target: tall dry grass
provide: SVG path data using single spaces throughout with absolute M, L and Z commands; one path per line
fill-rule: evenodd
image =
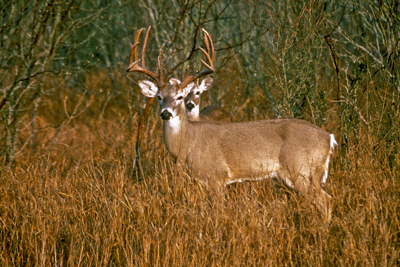
M 82 91 L 72 95 L 61 81 L 49 80 L 47 86 L 59 86 L 59 96 L 45 96 L 43 108 L 37 111 L 40 142 L 26 146 L 13 166 L 0 167 L 0 262 L 2 266 L 396 266 L 400 265 L 400 176 L 398 167 L 387 160 L 387 146 L 374 147 L 374 134 L 365 131 L 357 142 L 349 142 L 346 150 L 339 148 L 334 156 L 325 190 L 334 198 L 333 220 L 328 226 L 324 224 L 322 216 L 307 198 L 274 181 L 251 182 L 230 185 L 227 189 L 224 203 L 213 203 L 211 194 L 192 179 L 185 171 L 176 167 L 163 145 L 160 119 L 156 107 L 147 118 L 143 132 L 141 163 L 144 168 L 144 177 L 139 175 L 133 165 L 135 132 L 142 99 L 136 86 L 122 75 L 115 75 L 120 91 L 110 91 L 111 83 L 107 75 L 101 73 L 86 76 Z M 262 101 L 262 97 L 253 97 L 241 110 L 238 106 L 234 115 L 236 120 L 267 117 L 253 112 Z M 225 94 L 234 94 L 236 89 L 233 85 Z M 68 122 L 75 109 L 77 117 Z M 28 127 L 20 134 L 29 136 Z M 40 125 L 54 125 L 41 129 Z M 80 98 L 83 103 L 76 109 Z M 211 101 L 206 96 L 205 105 Z M 63 125 L 55 125 L 60 120 Z

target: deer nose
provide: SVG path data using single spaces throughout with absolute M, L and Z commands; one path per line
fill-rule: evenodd
M 190 111 L 195 107 L 193 103 L 192 104 L 191 102 L 186 105 L 186 106 L 189 111 Z
M 166 110 L 162 112 L 161 115 L 162 120 L 167 121 L 172 117 L 172 114 L 168 111 Z

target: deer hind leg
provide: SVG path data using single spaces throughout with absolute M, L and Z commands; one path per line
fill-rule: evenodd
M 312 172 L 297 173 L 297 174 L 288 171 L 280 172 L 279 175 L 280 179 L 289 187 L 305 195 L 311 196 L 314 204 L 317 208 L 322 214 L 328 223 L 331 219 L 331 197 L 322 189 L 320 184 L 321 178 L 324 174 L 325 170 L 324 168 L 319 168 Z
M 313 197 L 314 197 L 313 202 L 323 215 L 324 215 L 326 222 L 330 222 L 331 218 L 332 208 L 331 200 L 331 196 L 325 192 L 321 186 L 321 178 L 322 176 L 323 178 L 327 171 L 324 167 L 320 167 L 322 168 L 317 168 L 314 173 L 313 172 L 310 181 L 309 190 Z
M 315 192 L 315 199 L 314 203 L 315 203 L 317 207 L 321 212 L 324 215 L 326 222 L 330 223 L 332 215 L 332 211 L 331 196 L 328 194 L 321 188 L 319 191 L 320 192 Z

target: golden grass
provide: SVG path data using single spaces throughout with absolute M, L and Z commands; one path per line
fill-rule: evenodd
M 400 266 L 400 178 L 398 166 L 390 166 L 385 157 L 387 151 L 373 149 L 368 133 L 347 151 L 337 151 L 332 164 L 326 190 L 334 199 L 333 219 L 329 226 L 324 225 L 320 214 L 307 198 L 274 181 L 253 182 L 229 185 L 224 203 L 213 203 L 211 194 L 187 175 L 185 171 L 175 167 L 162 142 L 161 123 L 155 111 L 147 118 L 143 134 L 141 162 L 145 172 L 145 177 L 139 177 L 133 166 L 135 132 L 141 95 L 129 92 L 130 85 L 121 79 L 120 86 L 126 90 L 115 95 L 107 90 L 107 84 L 101 85 L 104 78 L 97 82 L 87 81 L 87 88 L 96 87 L 86 99 L 94 98 L 91 106 L 63 129 L 56 140 L 57 129 L 45 128 L 39 131 L 37 144 L 34 152 L 27 146 L 13 167 L 0 167 L 0 261 L 3 266 L 172 266 Z M 64 116 L 63 96 L 57 100 L 46 98 L 42 101 L 48 104 L 38 112 L 41 126 L 54 123 Z M 80 94 L 67 98 L 73 109 Z M 111 98 L 104 109 L 108 94 Z

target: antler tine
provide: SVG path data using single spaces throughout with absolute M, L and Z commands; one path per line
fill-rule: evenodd
M 161 48 L 159 53 L 158 60 L 158 72 L 157 70 L 159 78 L 162 82 L 163 78 L 161 65 L 162 59 L 162 57 Z
M 211 57 L 210 56 L 203 48 L 199 47 L 199 49 L 203 52 L 207 59 L 210 63 L 210 65 L 206 63 L 203 59 L 200 59 L 203 65 L 205 65 L 211 72 L 211 73 L 215 71 L 213 66 L 213 62 Z M 204 70 L 202 71 L 206 71 L 208 70 Z
M 150 26 L 147 31 L 142 51 L 142 59 L 138 59 L 137 54 L 137 47 L 139 43 L 139 38 L 141 34 L 144 29 L 143 28 L 138 30 L 135 37 L 135 42 L 131 50 L 130 56 L 130 60 L 128 68 L 125 70 L 128 72 L 139 72 L 149 76 L 153 78 L 158 84 L 163 83 L 163 82 L 162 78 L 160 74 L 158 75 L 146 69 L 145 62 L 145 51 L 147 44 L 149 33 L 151 26 Z M 161 73 L 161 64 L 159 63 L 158 65 L 160 69 L 159 73 Z M 142 62 L 142 66 L 138 65 L 141 60 Z M 133 63 L 133 57 L 135 61 Z
M 205 43 L 207 51 L 200 47 L 199 48 L 205 56 L 208 62 L 207 64 L 203 59 L 200 59 L 202 63 L 206 68 L 206 69 L 201 70 L 203 71 L 197 73 L 193 76 L 188 76 L 188 70 L 186 70 L 185 75 L 183 80 L 180 84 L 180 88 L 185 88 L 188 84 L 197 79 L 212 73 L 215 72 L 214 65 L 214 48 L 212 40 L 210 36 L 206 30 L 202 28 L 202 30 L 204 34 Z
M 199 47 L 199 48 L 203 53 L 206 57 L 210 65 L 209 65 L 202 59 L 200 59 L 203 64 L 204 65 L 210 70 L 213 72 L 215 71 L 214 68 L 214 48 L 212 40 L 208 32 L 204 29 L 201 30 L 203 31 L 205 38 L 205 43 L 207 51 L 207 53 L 203 48 Z M 211 55 L 210 57 L 210 53 L 211 51 Z M 210 48 L 211 45 L 211 50 Z
M 158 63 L 158 67 L 157 71 L 159 76 L 161 80 L 163 80 L 162 67 L 162 56 L 163 50 L 165 46 L 169 39 L 167 41 L 163 43 L 163 44 L 159 50 Z
M 128 73 L 130 68 L 131 69 L 133 65 L 138 63 L 139 62 L 136 58 L 135 53 L 136 55 L 136 48 L 139 43 L 140 42 L 138 42 L 134 44 L 132 48 L 130 53 L 129 64 L 128 68 L 126 70 Z M 133 58 L 135 55 L 135 61 L 133 63 Z
M 215 62 L 214 61 L 214 55 L 215 53 L 213 44 L 212 39 L 208 32 L 203 28 L 202 30 L 206 37 L 205 40 L 206 45 L 207 49 L 208 52 L 209 50 L 208 42 L 210 43 L 211 49 L 211 63 Z
M 145 51 L 147 44 L 147 42 L 149 34 L 151 27 L 150 25 L 148 29 L 149 30 L 147 30 L 143 46 L 142 51 L 142 67 L 145 68 L 146 68 L 145 63 Z
M 141 29 L 139 29 L 136 34 L 134 44 L 131 50 L 129 61 L 129 65 L 127 69 L 127 72 L 132 66 L 132 65 L 138 62 L 137 55 L 137 47 L 139 43 L 139 41 L 138 41 L 142 31 L 145 29 L 143 28 Z M 133 57 L 135 60 L 135 62 L 133 62 Z

